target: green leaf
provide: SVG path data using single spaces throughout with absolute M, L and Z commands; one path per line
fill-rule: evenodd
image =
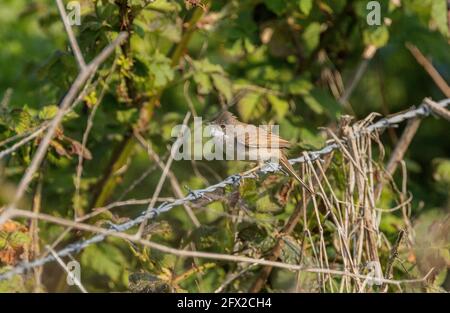
M 307 52 L 310 53 L 317 47 L 320 41 L 321 25 L 321 24 L 317 22 L 313 22 L 308 25 L 302 35 L 302 38 L 304 42 Z
M 153 77 L 153 83 L 154 87 L 162 87 L 174 78 L 174 71 L 171 65 L 171 60 L 158 52 L 154 56 L 148 67 L 150 75 Z
M 447 18 L 448 20 L 447 5 L 446 0 L 433 0 L 432 4 L 432 8 L 431 15 L 438 29 L 444 36 L 448 36 L 449 34 L 449 28 Z
M 443 268 L 435 277 L 434 280 L 433 285 L 438 287 L 442 285 L 445 281 L 447 276 L 447 268 Z
M 239 231 L 238 236 L 241 240 L 246 241 L 251 241 L 257 243 L 261 243 L 267 236 L 267 232 L 262 228 L 255 224 L 248 223 L 244 222 L 244 223 L 239 224 L 238 229 Z
M 144 28 L 140 25 L 139 26 L 139 21 L 137 24 L 136 21 L 133 25 L 133 30 L 139 37 L 144 38 L 145 36 L 145 32 Z
M 21 134 L 25 132 L 32 127 L 32 118 L 30 114 L 25 110 L 27 109 L 25 109 L 18 111 L 14 111 L 12 114 L 12 126 L 16 133 Z
M 433 177 L 436 181 L 450 185 L 450 159 L 438 159 L 434 161 L 435 165 L 435 170 L 433 174 Z
M 232 88 L 231 83 L 228 78 L 220 74 L 212 74 L 211 77 L 212 77 L 215 88 L 224 96 L 228 103 L 232 100 Z
M 239 186 L 239 192 L 241 196 L 241 197 L 245 198 L 252 197 L 255 195 L 257 188 L 255 180 L 244 180 Z
M 8 242 L 7 240 L 9 235 L 10 234 L 4 231 L 0 231 L 0 250 L 4 249 L 6 246 Z
M 128 124 L 132 123 L 136 121 L 138 117 L 138 111 L 136 108 L 132 108 L 132 109 L 116 111 L 116 117 L 119 122 L 124 124 Z
M 329 92 L 322 89 L 317 88 L 312 91 L 311 90 L 311 94 L 321 106 L 326 114 L 330 116 L 331 118 L 336 119 L 339 115 L 341 111 L 342 108 L 338 101 L 333 97 L 331 96 Z
M 284 238 L 283 236 L 284 245 L 283 245 L 280 257 L 281 261 L 286 263 L 293 264 L 297 264 L 301 254 L 301 248 L 297 242 L 292 238 L 289 236 L 285 236 Z
M 152 9 L 159 12 L 168 12 L 166 13 L 173 12 L 177 12 L 181 10 L 181 7 L 177 2 L 165 0 L 162 0 L 158 1 L 153 1 L 149 3 L 148 2 L 150 1 L 146 1 L 146 5 L 148 9 Z
M 318 114 L 322 114 L 324 111 L 323 107 L 322 106 L 317 100 L 314 96 L 310 95 L 306 95 L 304 98 L 305 103 L 308 105 L 311 110 Z
M 261 196 L 256 200 L 256 207 L 258 211 L 263 212 L 275 212 L 279 210 L 280 208 L 278 205 L 271 201 L 270 195 L 269 194 L 265 194 L 267 195 Z
M 50 106 L 46 106 L 39 111 L 38 117 L 43 120 L 47 120 L 51 119 L 57 114 L 58 110 L 58 106 L 54 105 L 48 105 Z
M 302 13 L 306 14 L 304 15 L 309 15 L 311 11 L 313 5 L 313 1 L 311 0 L 299 0 L 299 7 Z
M 101 244 L 90 246 L 85 249 L 82 255 L 81 259 L 82 265 L 90 268 L 97 273 L 101 275 L 105 275 L 115 282 L 118 282 L 122 276 L 127 262 L 120 249 L 110 244 L 102 243 Z
M 384 26 L 375 27 L 371 27 L 367 29 L 364 30 L 363 35 L 363 39 L 365 44 L 368 45 L 373 45 L 378 48 L 385 46 L 388 43 L 389 39 L 389 31 L 387 27 L 388 26 L 382 25 Z
M 223 68 L 219 65 L 217 64 L 213 64 L 207 59 L 201 59 L 203 60 L 193 61 L 193 64 L 196 71 L 200 71 L 206 73 L 224 73 L 224 72 Z
M 264 2 L 269 9 L 278 15 L 279 15 L 283 14 L 286 10 L 287 6 L 285 1 L 281 0 L 265 0 Z
M 195 72 L 193 76 L 193 78 L 196 83 L 198 87 L 198 92 L 202 94 L 208 94 L 212 89 L 212 84 L 209 75 L 208 75 L 203 72 Z
M 243 45 L 247 53 L 252 53 L 254 52 L 256 48 L 254 44 L 252 43 L 250 39 L 246 37 L 246 38 L 243 39 Z
M 31 242 L 31 238 L 27 235 L 29 234 L 19 231 L 15 231 L 9 236 L 8 241 L 11 246 L 15 248 L 17 247 L 21 247 Z
M 276 96 L 272 94 L 268 94 L 267 97 L 268 100 L 275 112 L 278 118 L 278 119 L 282 119 L 285 116 L 289 109 L 289 103 L 285 100 L 281 99 Z
M 1 280 L 0 283 L 0 293 L 24 292 L 32 292 L 29 290 L 27 290 L 27 283 L 25 280 L 25 276 L 21 275 L 14 275 L 10 278 L 5 280 Z M 2 273 L 6 272 L 12 268 L 5 267 L 0 269 L 0 273 Z
M 225 252 L 229 250 L 232 246 L 232 236 L 229 228 L 220 225 L 214 226 L 206 225 L 202 225 L 193 231 L 191 236 L 188 238 L 187 242 L 194 241 L 199 250 L 214 251 L 218 251 Z
M 136 293 L 164 293 L 171 292 L 171 286 L 167 281 L 163 280 L 157 276 L 153 275 L 149 273 L 136 272 L 129 275 L 129 288 L 131 292 Z
M 174 73 L 170 65 L 166 64 L 152 64 L 149 69 L 153 73 L 154 77 L 154 86 L 156 87 L 160 87 L 164 86 L 167 82 L 173 79 L 174 75 Z
M 310 149 L 318 149 L 322 148 L 325 144 L 325 139 L 316 132 L 314 133 L 312 132 L 306 128 L 301 128 L 300 131 L 300 135 L 301 139 L 302 147 Z
M 294 95 L 306 95 L 314 88 L 313 84 L 309 81 L 305 79 L 298 79 L 293 81 L 288 84 L 288 92 Z
M 237 105 L 237 108 L 240 115 L 243 121 L 246 122 L 250 120 L 254 111 L 255 110 L 257 105 L 260 100 L 261 96 L 259 93 L 253 92 L 249 92 L 243 96 L 239 101 Z

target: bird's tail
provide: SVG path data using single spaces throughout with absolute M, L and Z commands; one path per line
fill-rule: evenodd
M 314 194 L 315 194 L 306 184 L 297 174 L 292 166 L 288 160 L 284 155 L 282 155 L 279 160 L 284 169 L 288 171 L 288 173 L 294 177 L 294 178 L 300 182 L 300 183 L 309 193 Z

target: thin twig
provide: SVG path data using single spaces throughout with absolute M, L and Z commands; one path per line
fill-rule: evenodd
M 385 276 L 387 279 L 391 279 L 392 277 L 393 265 L 395 260 L 398 256 L 398 250 L 403 237 L 405 232 L 404 230 L 401 230 L 398 234 L 396 241 L 394 245 L 391 250 L 389 258 L 387 264 L 385 272 Z M 381 289 L 385 291 L 386 293 L 388 288 L 387 284 L 383 284 L 382 288 Z
M 310 200 L 312 199 L 311 194 L 303 194 L 303 198 L 301 202 L 298 202 L 296 207 L 281 231 L 281 235 L 274 246 L 271 250 L 269 254 L 269 260 L 273 261 L 277 260 L 281 253 L 283 246 L 284 241 L 282 240 L 284 236 L 287 236 L 291 234 L 300 219 L 302 213 L 306 208 Z M 255 293 L 260 291 L 264 285 L 269 276 L 272 271 L 272 267 L 266 265 L 261 271 L 258 277 L 251 287 L 249 291 Z M 324 167 L 327 168 L 331 162 L 332 154 L 327 156 Z M 309 187 L 312 188 L 312 186 Z
M 0 160 L 4 157 L 10 154 L 18 149 L 23 145 L 27 143 L 37 137 L 42 133 L 45 131 L 46 127 L 41 127 L 26 137 L 15 143 L 15 144 L 8 148 L 4 150 L 0 151 Z
M 364 275 L 355 274 L 338 270 L 318 268 L 306 268 L 300 265 L 296 265 L 280 262 L 271 261 L 263 259 L 258 259 L 242 256 L 238 256 L 225 254 L 183 250 L 173 248 L 148 240 L 141 238 L 122 232 L 107 229 L 87 224 L 79 223 L 46 214 L 33 212 L 17 209 L 13 209 L 12 214 L 14 216 L 30 218 L 36 218 L 65 226 L 87 231 L 99 233 L 90 239 L 90 241 L 98 241 L 98 238 L 103 238 L 107 235 L 131 241 L 158 250 L 162 252 L 185 257 L 195 257 L 209 259 L 221 260 L 235 262 L 252 263 L 297 271 L 301 271 L 315 273 L 321 273 L 345 276 L 363 279 L 373 279 L 373 277 Z M 35 261 L 28 263 L 27 268 L 39 266 L 51 260 L 64 256 L 69 255 L 71 250 L 66 247 L 63 252 Z M 424 282 L 430 273 L 419 279 L 401 280 L 377 279 L 383 283 L 399 285 L 403 283 L 415 283 Z M 26 267 L 17 267 L 5 273 L 0 274 L 0 280 L 6 279 L 15 274 L 21 273 Z M 142 215 L 139 221 L 147 219 L 147 215 Z
M 92 212 L 91 212 L 80 217 L 75 220 L 78 222 L 84 221 L 105 212 L 109 211 L 114 208 L 126 206 L 140 205 L 147 204 L 147 205 L 152 201 L 153 197 L 152 198 L 144 199 L 130 199 L 123 201 L 119 201 L 105 205 L 107 206 L 92 209 Z M 166 197 L 158 197 L 156 202 L 172 202 L 176 200 L 174 198 Z
M 422 53 L 417 47 L 407 42 L 406 46 L 415 58 L 419 64 L 423 66 L 423 67 L 446 97 L 450 97 L 450 87 L 433 65 Z
M 31 240 L 31 254 L 33 259 L 37 258 L 40 253 L 39 232 L 39 224 L 37 219 L 32 219 L 30 225 L 30 231 L 29 229 Z M 33 203 L 32 212 L 39 213 L 41 209 L 42 195 L 43 178 L 42 169 L 39 174 L 38 182 L 35 189 L 35 193 L 33 199 Z M 34 290 L 37 291 L 41 288 L 42 283 L 41 280 L 41 276 L 43 271 L 43 267 L 34 268 L 35 287 Z
M 64 25 L 66 31 L 69 38 L 70 44 L 78 64 L 80 71 L 84 71 L 86 67 L 86 63 L 85 62 L 79 46 L 74 34 L 65 10 L 65 8 L 62 2 L 62 0 L 56 0 L 57 5 Z
M 50 246 L 45 247 L 47 248 L 56 260 L 68 275 L 70 275 L 73 280 L 75 284 L 80 290 L 83 293 L 88 293 L 77 277 L 67 268 L 67 266 L 62 260 Z
M 220 293 L 230 284 L 235 280 L 244 274 L 252 268 L 258 264 L 256 262 L 245 267 L 240 271 L 237 273 L 232 275 L 225 280 L 214 292 L 215 293 Z
M 386 172 L 389 176 L 393 175 L 397 167 L 399 161 L 403 159 L 404 155 L 406 152 L 419 127 L 421 122 L 421 118 L 415 118 L 410 120 L 409 120 L 405 129 L 394 150 L 391 155 L 386 167 Z M 384 179 L 382 179 L 377 185 L 375 192 L 375 199 L 379 198 L 381 194 Z
M 12 94 L 12 88 L 7 88 L 0 103 L 0 109 L 6 109 L 9 104 Z

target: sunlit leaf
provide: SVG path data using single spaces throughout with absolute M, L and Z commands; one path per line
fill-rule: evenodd
M 237 108 L 240 115 L 243 121 L 245 121 L 245 122 L 250 120 L 252 116 L 252 114 L 255 110 L 260 100 L 261 96 L 259 93 L 253 92 L 248 92 L 240 99 L 237 105 Z
M 281 119 L 285 116 L 289 109 L 289 103 L 285 100 L 281 99 L 278 97 L 272 94 L 268 94 L 267 97 L 268 100 L 272 106 L 272 107 L 276 113 L 278 118 Z

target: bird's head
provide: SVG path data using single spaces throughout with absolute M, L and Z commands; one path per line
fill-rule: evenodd
M 237 118 L 233 114 L 228 111 L 223 111 L 209 124 L 219 126 L 223 129 L 227 126 L 225 125 L 236 125 L 238 122 Z

